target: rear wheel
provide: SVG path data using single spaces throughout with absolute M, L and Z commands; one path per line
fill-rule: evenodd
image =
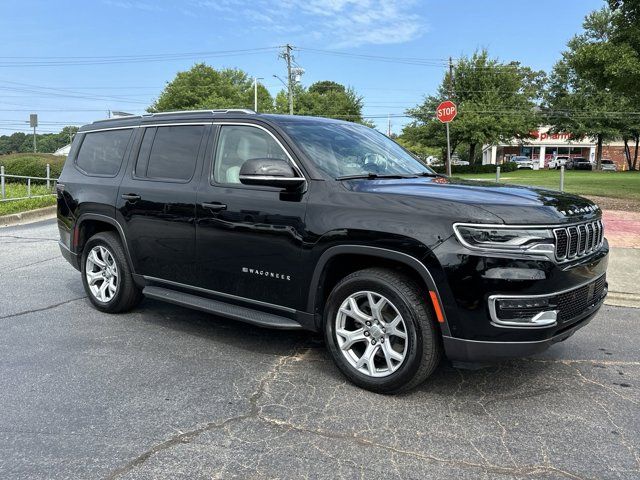
M 82 279 L 85 290 L 92 304 L 99 310 L 110 313 L 124 312 L 132 309 L 139 303 L 142 297 L 141 291 L 135 284 L 125 254 L 118 236 L 112 232 L 102 232 L 95 235 L 88 240 L 83 250 L 82 261 Z
M 441 348 L 439 334 L 431 312 L 419 288 L 410 278 L 387 269 L 372 268 L 355 272 L 338 283 L 329 296 L 325 310 L 324 327 L 325 339 L 334 361 L 343 374 L 358 386 L 380 393 L 396 393 L 413 388 L 424 381 L 435 369 L 441 357 Z

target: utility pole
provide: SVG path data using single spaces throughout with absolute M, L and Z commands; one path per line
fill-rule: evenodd
M 388 124 L 387 135 L 390 139 L 391 137 L 391 118 L 389 113 L 388 116 Z
M 292 63 L 292 54 L 291 54 L 293 47 L 289 44 L 285 44 L 283 52 L 279 55 L 287 62 L 287 86 L 288 94 L 289 114 L 293 116 L 293 88 Z

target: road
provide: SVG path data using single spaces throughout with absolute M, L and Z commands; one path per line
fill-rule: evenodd
M 131 314 L 107 315 L 93 309 L 85 297 L 79 275 L 58 253 L 56 224 L 52 220 L 29 225 L 0 229 L 0 478 L 104 478 L 108 479 L 175 478 L 393 478 L 402 479 L 447 478 L 640 479 L 640 309 L 605 306 L 590 325 L 565 342 L 534 358 L 515 360 L 475 370 L 456 369 L 445 362 L 427 383 L 410 393 L 399 396 L 382 396 L 363 391 L 346 382 L 331 362 L 319 339 L 307 333 L 271 331 L 148 300 Z

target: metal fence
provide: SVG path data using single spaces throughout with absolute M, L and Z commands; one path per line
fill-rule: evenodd
M 55 187 L 57 179 L 51 177 L 50 165 L 46 164 L 46 177 L 39 177 L 15 175 L 5 174 L 5 166 L 0 166 L 0 202 L 4 202 L 34 198 L 38 198 L 56 195 L 56 193 L 50 190 Z M 22 181 L 26 181 L 26 196 L 7 196 L 7 183 L 15 184 L 16 183 L 22 183 Z M 46 184 L 46 189 L 52 193 L 32 195 L 32 184 Z

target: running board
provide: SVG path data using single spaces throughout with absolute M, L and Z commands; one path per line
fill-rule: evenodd
M 300 329 L 303 327 L 299 323 L 292 319 L 269 313 L 258 311 L 253 309 L 227 303 L 170 289 L 154 286 L 145 286 L 142 293 L 147 297 L 198 310 L 218 315 L 259 326 L 275 329 Z

